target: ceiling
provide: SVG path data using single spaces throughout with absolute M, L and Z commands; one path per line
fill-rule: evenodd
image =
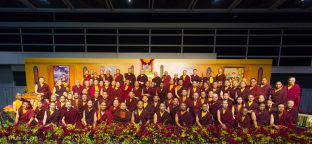
M 183 12 L 189 12 L 193 11 L 198 12 L 227 12 L 231 11 L 250 12 L 270 12 L 275 11 L 280 12 L 291 11 L 295 12 L 312 11 L 312 0 L 0 0 L 0 11 L 11 11 L 15 12 L 20 11 L 27 11 L 34 12 L 39 11 L 62 12 L 67 11 L 102 12 L 100 11 L 107 12 L 125 11 L 138 12 Z

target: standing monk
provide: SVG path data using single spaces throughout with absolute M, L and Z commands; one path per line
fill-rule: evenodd
M 80 85 L 80 81 L 78 79 L 77 81 L 76 79 L 75 84 L 72 88 L 72 94 L 77 93 L 79 94 L 77 95 L 82 95 L 82 90 L 83 92 L 84 87 Z
M 267 79 L 265 78 L 263 78 L 261 82 L 260 88 L 262 96 L 263 94 L 265 98 L 265 100 L 268 100 L 269 98 L 270 92 L 272 88 L 271 85 L 270 86 L 267 82 Z
M 153 77 L 152 81 L 154 84 L 157 89 L 159 87 L 161 82 L 162 82 L 162 79 L 159 77 L 157 72 L 154 72 L 154 79 Z
M 49 101 L 50 99 L 51 92 L 49 86 L 45 83 L 44 82 L 44 78 L 42 77 L 39 78 L 39 84 L 38 82 L 35 86 L 35 93 L 40 95 L 42 96 L 44 100 Z
M 254 78 L 253 77 L 250 81 L 249 94 L 255 96 L 253 97 L 257 100 L 259 96 L 261 93 L 261 91 L 257 84 L 257 80 Z
M 198 75 L 198 71 L 199 70 L 195 69 L 194 68 L 193 73 L 191 76 L 191 82 L 196 81 L 196 82 L 200 82 L 201 81 L 201 77 Z
M 280 104 L 286 104 L 288 100 L 287 95 L 287 91 L 285 87 L 284 88 L 281 81 L 277 81 L 275 85 L 275 87 L 272 91 L 271 89 L 271 94 L 270 98 L 273 102 L 275 107 L 276 106 Z
M 136 77 L 135 76 L 132 72 L 132 69 L 130 68 L 128 68 L 128 73 L 126 73 L 124 74 L 125 80 L 129 80 L 131 86 L 134 86 L 135 80 L 136 82 Z
M 119 82 L 122 86 L 124 82 L 124 77 L 123 76 L 120 72 L 120 69 L 116 69 L 116 74 L 114 76 L 114 80 L 115 82 Z
M 223 85 L 226 79 L 226 77 L 224 73 L 223 74 L 223 70 L 224 69 L 220 68 L 218 69 L 218 73 L 215 77 L 215 81 L 218 81 L 216 82 L 221 81 L 222 82 L 222 86 Z
M 148 77 L 144 74 L 144 70 L 142 68 L 140 71 L 140 75 L 137 76 L 137 80 L 139 83 L 141 88 L 142 87 L 143 87 L 148 80 Z
M 183 80 L 183 87 L 188 88 L 190 85 L 191 81 L 190 76 L 187 75 L 187 71 L 185 70 L 183 70 L 183 75 L 180 76 L 180 79 Z
M 295 83 L 296 81 L 295 77 L 290 77 L 288 80 L 288 88 L 287 95 L 288 99 L 294 101 L 294 108 L 298 109 L 297 110 L 299 109 L 300 101 L 300 93 L 301 93 L 300 91 L 301 89 L 299 85 Z
M 170 84 L 171 78 L 171 77 L 172 76 L 168 75 L 168 71 L 165 71 L 163 76 L 162 77 L 162 81 L 164 84 L 164 86 L 168 88 Z M 174 84 L 173 82 L 172 84 Z

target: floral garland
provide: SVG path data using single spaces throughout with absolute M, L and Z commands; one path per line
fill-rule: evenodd
M 146 65 L 151 65 L 154 60 L 155 59 L 140 59 L 141 63 L 141 64 Z
M 0 143 L 14 143 L 17 141 L 23 141 L 27 143 L 84 143 L 117 143 L 121 142 L 126 143 L 229 143 L 233 144 L 240 143 L 312 143 L 312 128 L 303 129 L 301 128 L 290 129 L 286 128 L 278 130 L 267 127 L 262 127 L 255 129 L 254 128 L 248 129 L 239 128 L 235 129 L 223 129 L 219 126 L 212 126 L 201 128 L 195 126 L 187 129 L 181 129 L 176 126 L 168 125 L 156 125 L 152 124 L 148 125 L 138 125 L 128 124 L 130 125 L 112 124 L 108 125 L 102 124 L 98 125 L 95 129 L 91 127 L 79 128 L 75 127 L 75 125 L 71 125 L 67 127 L 62 127 L 54 125 L 46 126 L 35 126 L 29 127 L 25 125 L 12 125 L 12 124 L 6 127 L 0 125 Z

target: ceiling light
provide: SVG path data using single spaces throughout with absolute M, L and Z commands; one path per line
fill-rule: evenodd
M 128 0 L 128 1 L 130 4 L 132 0 Z

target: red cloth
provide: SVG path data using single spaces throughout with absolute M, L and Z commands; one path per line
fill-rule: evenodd
M 294 108 L 298 109 L 297 110 L 299 109 L 300 101 L 300 97 L 301 91 L 300 93 L 301 89 L 300 86 L 297 84 L 296 84 L 293 86 L 289 89 L 288 88 L 287 95 L 288 99 L 293 100 L 294 102 Z
M 114 79 L 115 82 L 119 82 L 121 86 L 122 84 L 123 86 L 124 80 L 122 79 L 124 79 L 122 74 L 117 74 L 119 75 L 115 74 Z
M 190 86 L 191 81 L 190 76 L 186 75 L 184 79 L 183 76 L 184 75 L 180 76 L 180 79 L 184 80 L 183 81 L 183 85 L 186 89 L 187 88 Z
M 49 99 L 50 100 L 51 91 L 50 90 L 49 86 L 47 84 L 43 83 L 42 87 L 40 84 L 37 84 L 38 87 L 37 92 L 40 93 L 44 93 L 43 98 L 44 99 Z
M 100 115 L 100 117 L 97 116 L 99 116 L 99 112 L 101 111 L 97 111 L 96 113 L 98 120 L 97 119 L 97 124 L 100 124 L 105 122 L 106 124 L 110 124 L 113 118 L 113 117 L 112 113 L 108 110 L 105 111 L 105 112 Z
M 21 123 L 28 123 L 31 118 L 35 116 L 35 112 L 31 109 L 28 109 L 26 113 L 23 113 L 23 108 L 20 108 L 18 112 L 19 112 L 19 117 L 18 122 Z
M 90 96 L 93 97 L 95 92 L 95 86 L 92 86 L 89 91 L 90 91 Z M 97 85 L 98 87 L 98 92 L 100 93 L 102 89 L 103 88 L 99 85 Z
M 170 75 L 164 75 L 162 78 L 162 82 L 164 83 L 164 87 L 169 87 L 170 83 L 171 77 Z

